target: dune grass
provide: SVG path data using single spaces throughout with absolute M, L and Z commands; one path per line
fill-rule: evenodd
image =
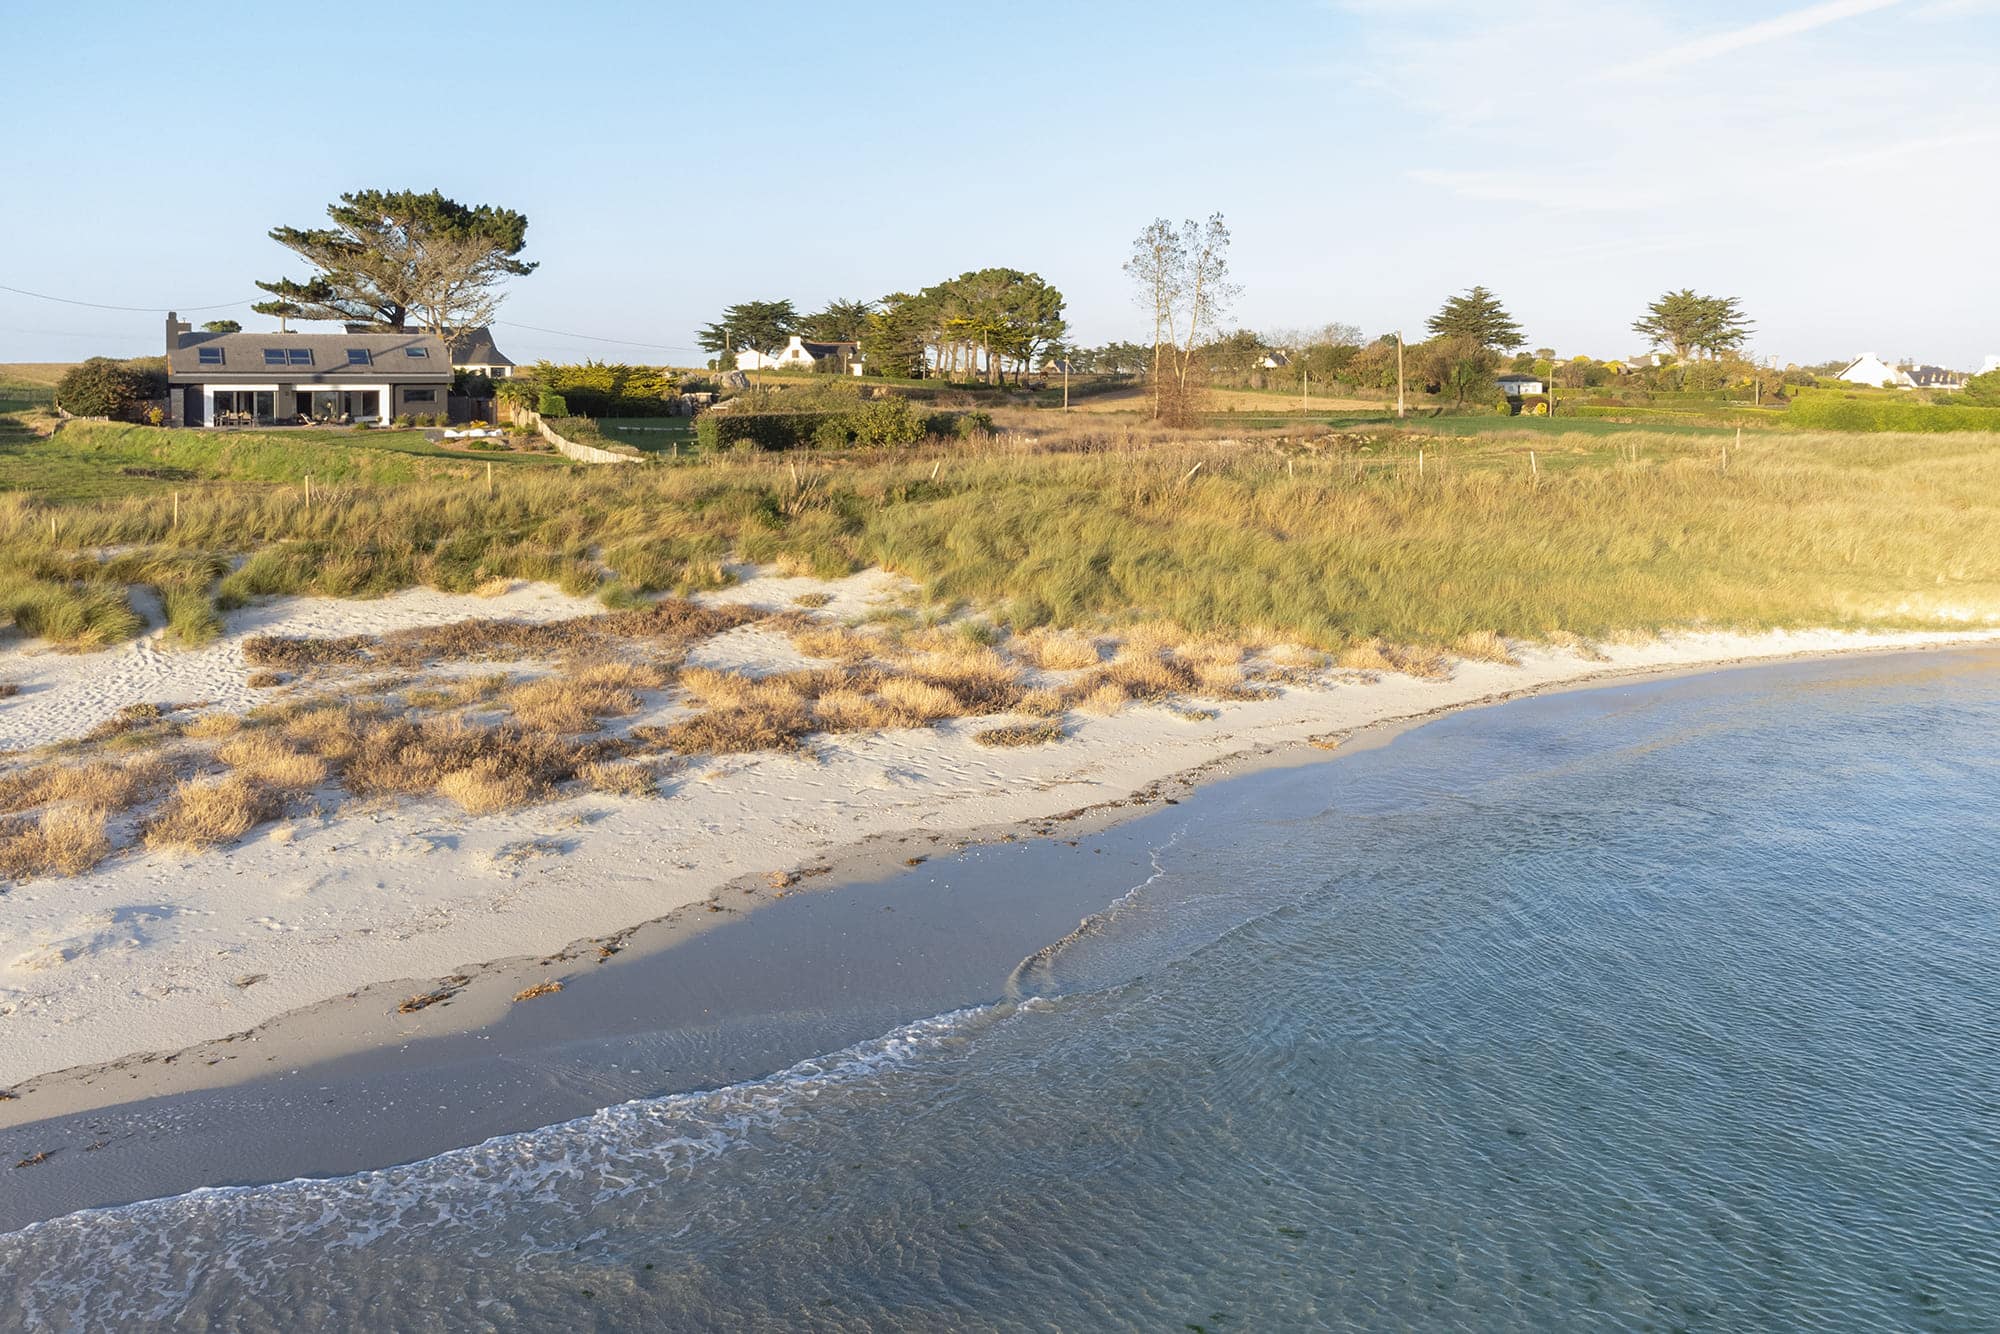
M 1168 619 L 1194 632 L 1267 635 L 1339 652 L 1375 642 L 1448 648 L 1472 635 L 1599 637 L 1669 626 L 1921 625 L 2000 603 L 2000 438 L 1747 434 L 1741 443 L 1647 433 L 1537 437 L 1498 431 L 1461 440 L 1409 434 L 1143 446 L 1071 436 L 1057 451 L 997 443 L 888 455 L 724 458 L 681 468 L 606 471 L 514 470 L 494 490 L 435 481 L 330 487 L 309 511 L 293 488 L 215 488 L 184 495 L 178 528 L 159 503 L 141 497 L 54 505 L 36 496 L 0 496 L 0 602 L 23 630 L 82 646 L 131 633 L 114 577 L 163 559 L 249 558 L 218 584 L 223 601 L 276 592 L 369 596 L 416 584 L 468 592 L 499 579 L 556 579 L 572 591 L 711 586 L 722 555 L 833 575 L 876 564 L 918 579 L 932 602 L 987 607 L 999 626 L 1097 629 L 1141 616 Z

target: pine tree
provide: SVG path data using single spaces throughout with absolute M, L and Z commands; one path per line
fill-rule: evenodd
M 1448 298 L 1437 314 L 1427 321 L 1428 330 L 1437 337 L 1468 339 L 1482 347 L 1508 351 L 1525 344 L 1527 340 L 1521 328 L 1501 305 L 1496 296 L 1482 286 L 1475 286 L 1464 294 Z

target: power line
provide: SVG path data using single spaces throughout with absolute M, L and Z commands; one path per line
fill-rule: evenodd
M 703 351 L 704 349 L 682 345 L 668 345 L 601 337 L 574 332 L 534 326 L 506 320 L 495 320 L 495 324 L 558 336 L 579 339 L 588 342 L 596 342 L 659 350 L 688 351 Z
M 0 284 L 0 290 L 38 299 L 70 305 L 106 310 L 136 313 L 165 314 L 169 307 L 135 307 L 91 302 L 50 295 Z M 249 304 L 248 298 L 236 301 L 203 305 L 181 307 L 177 309 L 193 312 L 229 308 Z

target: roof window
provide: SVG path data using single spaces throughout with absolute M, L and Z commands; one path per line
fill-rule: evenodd
M 311 366 L 313 362 L 311 350 L 307 348 L 266 348 L 263 353 L 266 366 Z
M 369 350 L 364 348 L 350 348 L 346 350 L 348 365 L 368 366 L 372 364 L 372 359 Z
M 198 363 L 202 365 L 224 365 L 224 349 L 217 347 L 200 347 L 198 351 Z
M 412 358 L 428 358 L 428 348 L 420 346 L 409 346 L 405 348 L 406 356 Z

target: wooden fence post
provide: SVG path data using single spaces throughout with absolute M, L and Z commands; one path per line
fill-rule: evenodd
M 1539 475 L 1537 458 L 1534 450 L 1530 450 L 1531 473 L 1531 477 L 1534 482 L 1538 484 Z

